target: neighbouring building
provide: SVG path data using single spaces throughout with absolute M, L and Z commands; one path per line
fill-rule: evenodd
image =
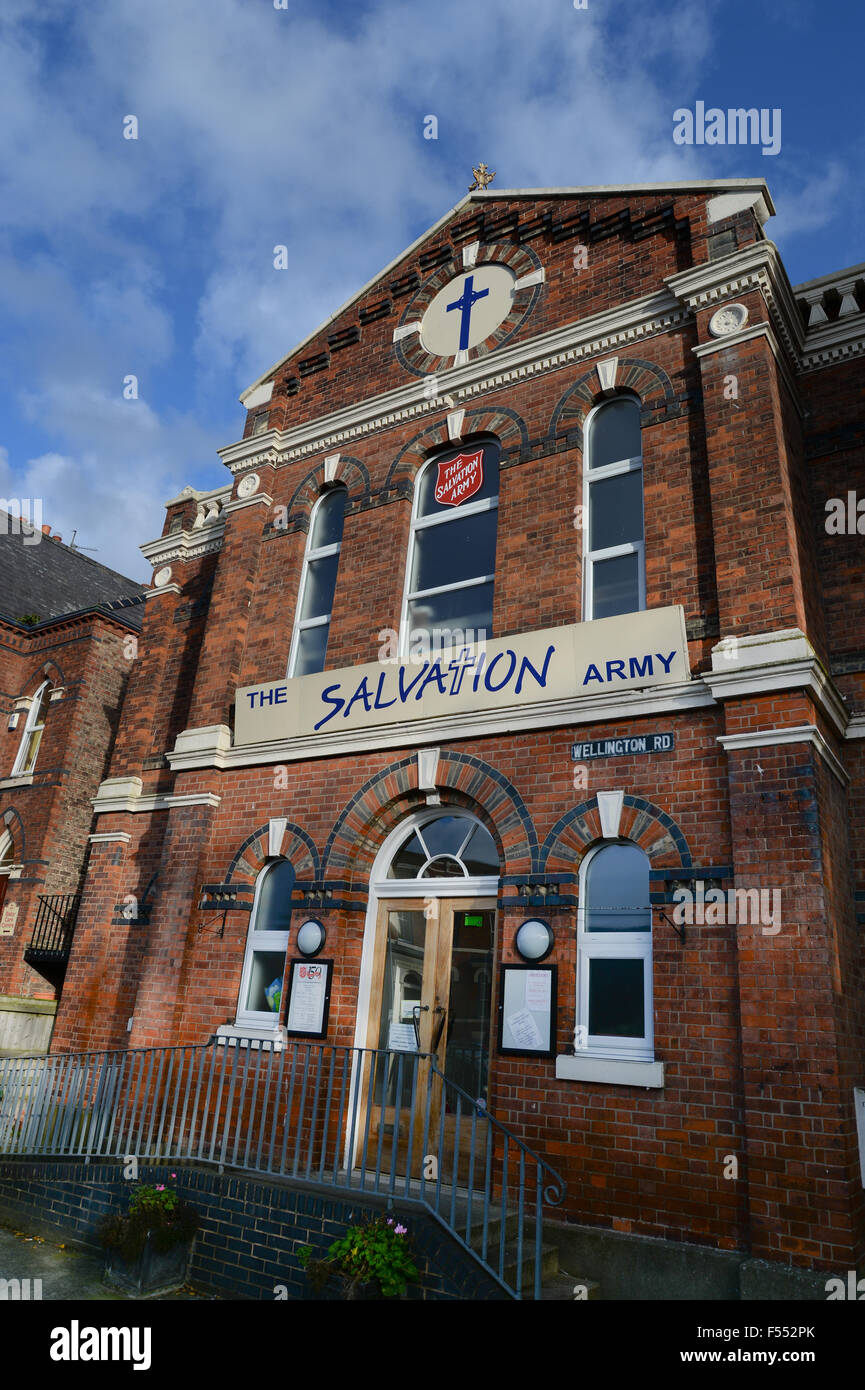
M 156 571 L 110 766 L 96 797 L 97 822 L 52 1050 L 119 1049 L 251 1038 L 264 1050 L 298 1034 L 363 1048 L 433 1050 L 446 1074 L 557 1168 L 568 1184 L 561 1221 L 621 1238 L 652 1237 L 708 1269 L 721 1253 L 757 1262 L 774 1290 L 800 1271 L 850 1270 L 865 1258 L 862 1137 L 855 1108 L 865 1086 L 865 766 L 865 618 L 863 614 L 865 265 L 792 287 L 765 225 L 774 212 L 766 184 L 753 180 L 471 193 L 244 393 L 244 438 L 219 451 L 230 477 L 209 493 L 187 488 L 168 503 L 163 536 L 141 547 Z M 297 961 L 327 963 L 331 1004 L 324 1020 L 288 1016 Z M 27 656 L 12 692 L 33 695 L 46 664 L 39 631 L 14 630 Z M 84 620 L 122 637 L 120 615 Z M 383 1127 L 387 1096 L 371 1100 Z
M 144 587 L 99 563 L 44 527 L 0 511 L 0 930 L 0 1054 L 46 1052 L 68 958 L 93 817 L 92 799 L 105 775 L 125 684 L 137 651 Z

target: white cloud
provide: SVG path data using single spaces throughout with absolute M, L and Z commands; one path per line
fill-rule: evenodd
M 578 12 L 565 0 L 438 0 L 434 6 L 383 0 L 348 14 L 303 0 L 280 12 L 265 0 L 209 0 L 205 6 L 158 0 L 120 6 L 109 0 L 71 7 L 62 0 L 6 0 L 0 60 L 0 112 L 6 153 L 0 155 L 0 319 L 6 326 L 0 370 L 19 429 L 4 472 L 47 488 L 46 516 L 64 531 L 85 531 L 106 562 L 125 570 L 139 564 L 135 546 L 161 530 L 161 502 L 188 481 L 211 486 L 227 478 L 213 450 L 239 434 L 243 416 L 235 397 L 463 196 L 478 158 L 497 170 L 499 187 L 629 182 L 707 175 L 695 153 L 672 146 L 672 113 L 711 60 L 713 28 L 723 7 L 697 0 L 666 5 L 662 24 L 655 6 L 594 5 Z M 827 203 L 838 189 L 839 172 L 831 170 L 810 191 Z M 122 400 L 123 377 L 139 376 L 141 399 Z M 289 247 L 290 269 L 273 269 L 273 246 Z M 122 139 L 122 118 L 139 117 L 139 139 Z M 438 116 L 439 140 L 423 140 L 423 119 Z M 814 224 L 815 211 L 799 212 L 792 233 Z M 25 436 L 38 426 L 42 432 L 37 459 Z

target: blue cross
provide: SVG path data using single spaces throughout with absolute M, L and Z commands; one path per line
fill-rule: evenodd
M 469 345 L 469 335 L 471 310 L 474 302 L 489 295 L 489 288 L 478 292 L 473 291 L 473 275 L 469 275 L 465 282 L 463 295 L 457 300 L 447 306 L 447 312 L 458 308 L 462 313 L 459 346 L 460 351 L 466 350 Z

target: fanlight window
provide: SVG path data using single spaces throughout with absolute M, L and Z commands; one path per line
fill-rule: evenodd
M 300 586 L 296 622 L 289 662 L 289 677 L 296 677 L 324 671 L 328 637 L 342 541 L 347 493 L 344 487 L 338 486 L 322 495 L 314 509 Z
M 430 820 L 412 831 L 393 857 L 388 872 L 389 879 L 412 879 L 486 877 L 499 874 L 499 858 L 493 838 L 484 826 L 467 816 L 443 815 Z
M 640 408 L 636 398 L 624 396 L 606 402 L 592 414 L 587 430 L 584 481 L 588 519 L 584 581 L 586 619 L 599 619 L 645 609 L 645 560 Z

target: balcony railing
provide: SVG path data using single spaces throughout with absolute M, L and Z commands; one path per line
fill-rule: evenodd
M 0 1156 L 136 1157 L 144 1164 L 210 1164 L 333 1188 L 365 1192 L 425 1210 L 514 1298 L 541 1297 L 543 1208 L 561 1203 L 565 1189 L 560 1176 L 518 1137 L 496 1120 L 483 1104 L 443 1076 L 430 1055 L 297 1042 L 277 1047 L 243 1039 L 181 1047 L 0 1059 Z
M 64 969 L 68 960 L 80 895 L 64 894 L 39 895 L 39 906 L 32 937 L 24 952 L 24 957 L 28 964 L 40 969 L 44 966 Z

